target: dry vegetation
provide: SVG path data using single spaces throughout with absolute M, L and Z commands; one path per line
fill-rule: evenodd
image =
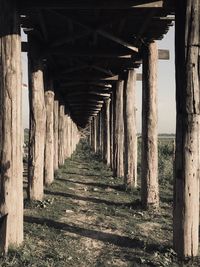
M 79 145 L 77 153 L 70 159 L 66 160 L 66 165 L 56 173 L 56 179 L 52 186 L 45 190 L 45 200 L 41 202 L 35 202 L 29 203 L 25 201 L 25 238 L 24 245 L 19 249 L 12 248 L 7 257 L 0 258 L 0 266 L 9 266 L 20 267 L 24 266 L 47 267 L 53 266 L 58 267 L 71 267 L 136 266 L 200 266 L 199 258 L 192 262 L 178 263 L 172 247 L 172 193 L 173 181 L 172 177 L 173 161 L 173 146 L 172 139 L 163 139 L 159 143 L 159 173 L 161 208 L 158 213 L 143 211 L 140 205 L 140 188 L 131 193 L 124 193 L 121 179 L 114 179 L 111 172 L 101 161 L 99 156 L 92 153 L 84 142 Z M 140 173 L 140 161 L 137 168 Z

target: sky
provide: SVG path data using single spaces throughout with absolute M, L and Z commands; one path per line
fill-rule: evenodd
M 162 41 L 158 41 L 158 48 L 163 49 L 168 49 L 170 52 L 170 60 L 160 60 L 158 64 L 158 133 L 175 133 L 175 120 L 176 116 L 175 105 L 175 75 L 174 52 L 174 27 L 171 27 L 168 33 L 167 33 Z M 141 134 L 141 114 L 142 92 L 142 82 L 137 81 L 136 95 L 137 117 L 137 131 Z M 27 87 L 23 87 L 23 107 L 22 111 L 23 117 L 23 127 L 28 129 L 29 125 L 29 114 L 28 95 L 28 91 Z M 27 64 L 27 57 L 26 53 L 22 53 L 23 77 L 23 83 L 28 85 Z M 141 66 L 138 70 L 138 74 L 142 72 Z M 25 40 L 26 36 L 22 33 L 22 39 Z

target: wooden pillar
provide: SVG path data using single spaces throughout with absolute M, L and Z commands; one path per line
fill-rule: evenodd
M 114 130 L 113 117 L 114 119 L 113 108 L 114 108 L 113 104 L 114 100 L 113 93 L 112 91 L 111 97 L 110 112 L 110 166 L 112 170 L 113 168 L 113 137 L 114 133 L 113 128 Z
M 143 206 L 147 209 L 152 208 L 158 208 L 159 204 L 159 198 L 158 175 L 158 160 L 157 137 L 157 68 L 158 54 L 157 45 L 154 41 L 144 47 L 143 54 L 143 78 L 142 101 L 142 148 L 141 163 L 142 161 L 141 170 L 141 197 Z
M 58 168 L 58 133 L 59 117 L 59 102 L 58 100 L 54 100 L 54 170 L 57 170 Z
M 120 80 L 121 81 L 118 81 L 116 85 L 115 102 L 115 107 L 114 105 L 115 112 L 114 121 L 115 119 L 114 126 L 114 153 L 114 176 L 119 177 L 123 177 L 124 175 L 124 131 L 123 112 L 123 97 L 124 85 L 124 81 Z
M 65 116 L 65 156 L 66 158 L 70 157 L 69 144 L 69 116 L 67 113 Z
M 58 158 L 59 166 L 60 166 L 64 165 L 65 159 L 64 142 L 64 120 L 65 106 L 61 104 L 60 103 L 59 110 L 59 133 L 58 150 Z
M 96 154 L 97 150 L 97 141 L 96 143 L 97 139 L 96 126 L 96 117 L 93 117 L 92 122 L 92 149 Z
M 69 157 L 71 157 L 72 153 L 72 145 L 71 147 L 72 141 L 71 142 L 72 137 L 72 133 L 71 129 L 72 125 L 71 127 L 72 121 L 70 116 L 69 118 L 68 124 L 68 128 L 69 142 Z
M 97 116 L 96 125 L 97 139 L 97 152 L 100 153 L 100 149 L 101 143 L 100 141 L 101 135 L 100 120 L 100 112 Z
M 45 95 L 46 117 L 46 129 L 45 148 L 45 154 L 44 161 L 45 159 L 44 168 L 44 182 L 46 186 L 50 185 L 53 182 L 54 178 L 54 100 L 53 81 L 51 80 L 46 82 Z
M 34 43 L 31 37 L 29 40 L 31 49 L 29 55 L 29 95 L 30 117 L 29 145 L 28 177 L 28 195 L 29 199 L 34 200 L 42 200 L 43 196 L 44 170 L 44 155 L 45 145 L 46 123 L 46 114 L 44 94 L 43 68 L 42 60 L 39 60 L 33 52 L 34 48 Z
M 199 182 L 200 154 L 199 145 L 200 135 L 199 131 L 200 115 L 200 103 L 199 66 L 199 53 L 200 33 L 199 29 L 200 21 L 200 8 L 198 0 L 188 1 L 176 1 L 176 16 L 175 39 L 176 65 L 176 108 L 177 112 L 176 133 L 176 145 L 174 175 L 175 179 L 174 188 L 173 230 L 174 248 L 180 258 L 197 256 L 198 252 L 199 236 Z
M 104 153 L 103 154 L 103 158 L 105 162 L 109 167 L 110 165 L 110 98 L 109 98 L 105 100 L 103 111 L 104 123 L 103 135 L 104 133 L 103 140 L 104 140 L 103 143 L 104 148 L 103 149 Z
M 136 81 L 136 71 L 134 70 L 129 70 L 127 75 L 127 79 L 125 84 L 124 97 L 124 145 L 125 149 L 124 160 L 125 165 L 124 180 L 125 189 L 130 190 L 136 187 L 137 187 L 137 139 L 136 141 L 137 135 L 136 124 L 135 107 L 135 103 Z
M 0 179 L 1 183 L 0 190 L 0 217 L 1 221 L 0 234 L 0 248 L 1 252 L 6 253 L 10 245 L 17 246 L 21 244 L 23 240 L 23 178 L 22 174 L 23 170 L 22 161 L 22 114 L 21 110 L 22 106 L 21 99 L 22 88 L 21 75 L 21 45 L 20 28 L 19 15 L 16 8 L 16 1 L 6 0 L 2 0 L 0 3 L 0 72 L 0 167 Z
M 104 148 L 103 150 L 104 146 L 104 142 L 103 138 L 104 134 L 103 136 L 104 127 L 104 123 L 103 112 L 103 108 L 100 113 L 100 128 L 101 132 L 100 137 L 100 142 L 101 154 L 102 160 L 103 158 Z

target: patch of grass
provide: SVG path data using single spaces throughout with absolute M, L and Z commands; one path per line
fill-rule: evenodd
M 159 175 L 161 206 L 159 212 L 147 211 L 142 210 L 140 200 L 140 187 L 129 193 L 123 192 L 122 179 L 112 177 L 112 172 L 103 163 L 100 156 L 93 153 L 86 142 L 80 143 L 72 158 L 66 160 L 65 165 L 56 172 L 55 181 L 51 186 L 45 189 L 45 197 L 43 201 L 25 202 L 25 223 L 24 227 L 25 239 L 23 246 L 19 248 L 12 248 L 6 257 L 0 257 L 0 266 L 27 267 L 67 267 L 126 266 L 189 266 L 200 266 L 199 257 L 192 261 L 181 263 L 177 261 L 176 255 L 172 249 L 172 215 L 173 149 L 173 143 L 160 140 L 159 145 Z M 139 143 L 139 155 L 140 153 L 140 141 Z

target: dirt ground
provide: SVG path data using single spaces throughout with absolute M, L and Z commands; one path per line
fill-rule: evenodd
M 130 193 L 123 192 L 123 179 L 113 178 L 111 172 L 100 160 L 98 156 L 89 151 L 87 145 L 83 143 L 71 159 L 66 160 L 65 165 L 56 173 L 55 181 L 50 187 L 45 189 L 45 198 L 43 202 L 37 202 L 29 203 L 25 200 L 25 238 L 24 245 L 19 249 L 12 248 L 7 257 L 0 259 L 0 266 L 26 266 L 43 267 L 47 266 L 64 267 L 100 267 L 114 266 L 118 267 L 135 266 L 200 266 L 200 262 L 198 258 L 194 261 L 182 263 L 178 262 L 175 254 L 172 248 L 172 185 L 165 181 L 161 187 L 161 207 L 158 213 L 142 210 L 140 203 L 140 191 L 139 187 Z M 24 185 L 26 190 L 26 181 Z

